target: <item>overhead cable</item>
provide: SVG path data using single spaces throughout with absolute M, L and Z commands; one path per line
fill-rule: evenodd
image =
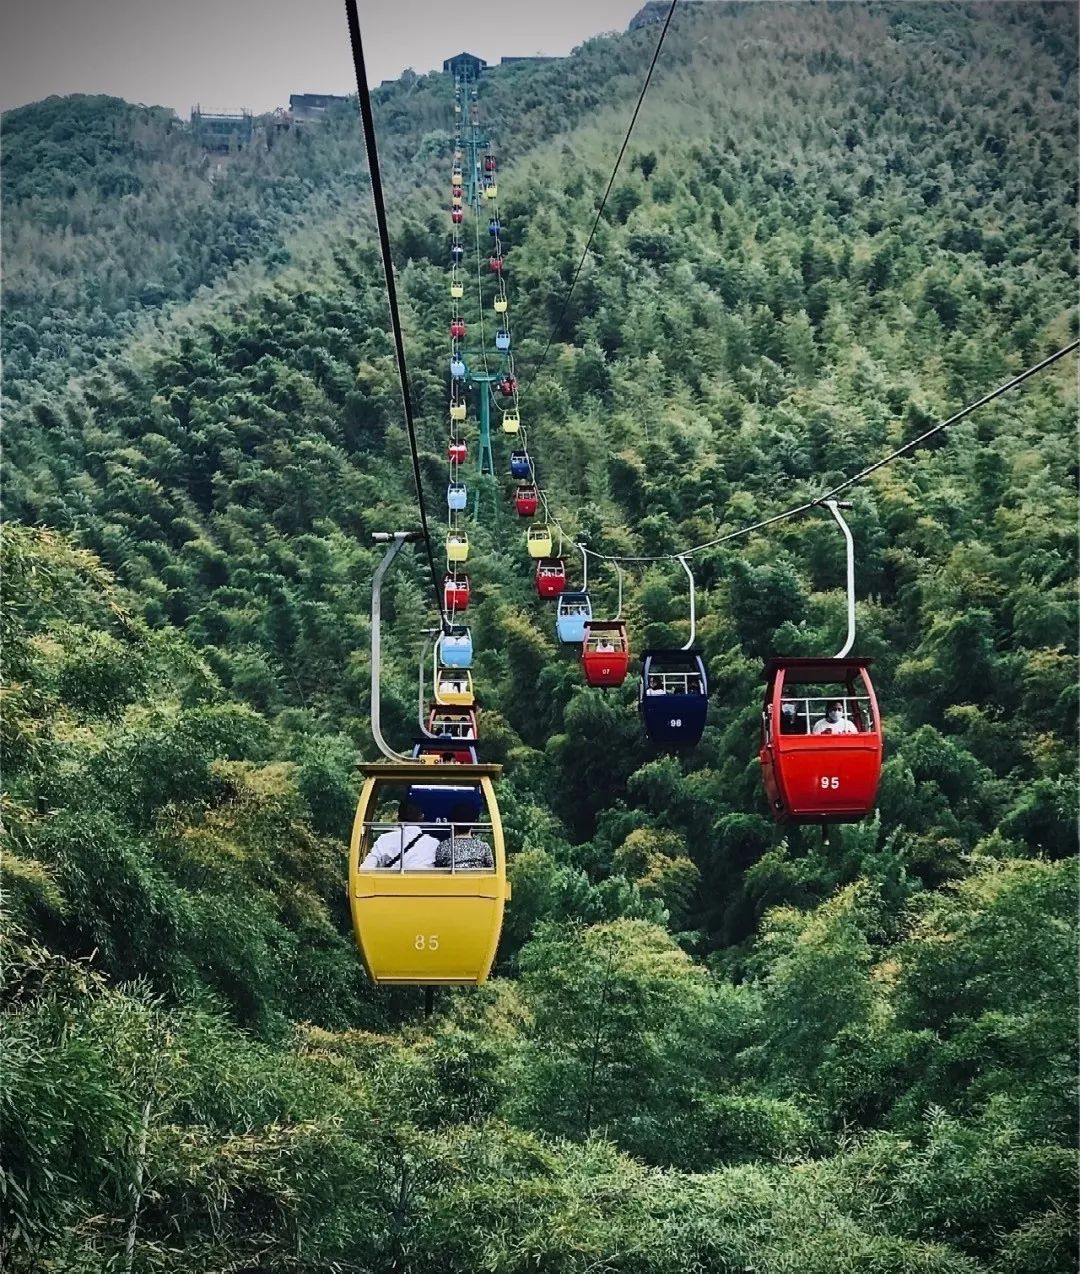
M 567 312 L 571 297 L 583 267 L 630 139 L 635 124 L 650 83 L 659 55 L 676 8 L 677 0 L 672 0 L 669 8 L 645 79 L 593 224 L 568 290 L 564 298 L 559 315 L 550 331 L 540 360 L 530 372 L 528 384 L 532 384 L 545 363 L 553 341 L 560 329 Z
M 974 402 L 970 403 L 948 418 L 814 498 L 784 511 L 749 524 L 695 546 L 659 555 L 614 555 L 602 554 L 570 540 L 578 548 L 598 560 L 620 563 L 647 563 L 676 560 L 742 537 L 810 511 L 861 482 L 875 472 L 914 450 L 939 433 L 958 423 L 966 417 L 1076 350 L 1080 344 L 1080 340 L 1075 340 Z M 562 534 L 557 518 L 552 520 Z
M 346 8 L 370 180 L 379 236 L 404 414 L 412 457 L 413 471 L 422 531 L 438 612 L 443 615 L 443 601 L 427 519 L 413 411 L 396 290 L 394 271 L 379 163 L 372 107 L 365 64 L 356 0 L 346 0 Z

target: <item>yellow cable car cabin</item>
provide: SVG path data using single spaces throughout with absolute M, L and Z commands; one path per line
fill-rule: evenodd
M 550 527 L 546 524 L 537 523 L 530 526 L 527 531 L 527 546 L 530 557 L 537 559 L 552 557 L 553 539 Z
M 451 179 L 452 186 L 460 187 L 463 183 L 463 173 L 461 169 L 456 168 L 452 170 Z
M 451 531 L 446 538 L 446 554 L 448 563 L 452 569 L 453 565 L 466 562 L 469 554 L 469 543 L 467 535 L 464 531 Z
M 456 280 L 451 282 L 449 290 L 451 299 L 462 299 L 464 295 L 464 284 Z
M 497 296 L 494 300 L 494 311 L 498 314 L 503 314 L 507 312 L 508 308 L 508 299 L 504 296 Z
M 464 399 L 455 399 L 450 402 L 449 411 L 449 416 L 451 421 L 459 422 L 465 420 L 467 415 L 467 405 Z
M 513 409 L 504 413 L 502 419 L 502 431 L 506 434 L 517 434 L 520 430 L 521 425 L 519 412 Z
M 466 669 L 445 666 L 436 668 L 434 672 L 434 697 L 437 704 L 444 706 L 465 707 L 474 707 L 475 697 L 471 672 Z
M 493 200 L 497 198 L 497 183 L 493 181 L 484 187 L 483 191 L 485 199 Z
M 426 765 L 414 762 L 383 762 L 362 764 L 363 783 L 350 845 L 349 898 L 355 934 L 369 975 L 375 984 L 468 985 L 486 981 L 493 963 L 501 931 L 505 903 L 510 897 L 502 826 L 493 783 L 503 767 L 493 764 Z M 442 810 L 444 802 L 428 800 L 432 792 L 450 799 L 447 820 L 428 820 L 423 810 Z
M 458 194 L 452 194 L 451 198 L 452 202 L 452 207 L 461 207 L 463 204 L 463 196 Z

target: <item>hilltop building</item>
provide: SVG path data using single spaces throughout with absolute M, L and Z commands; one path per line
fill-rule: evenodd
M 239 149 L 251 142 L 254 130 L 254 122 L 251 113 L 244 109 L 239 112 L 205 111 L 198 105 L 191 110 L 190 121 L 192 131 L 197 141 L 206 149 L 213 152 L 228 152 L 234 149 Z
M 478 79 L 482 71 L 488 65 L 485 60 L 466 52 L 462 52 L 444 61 L 442 68 L 444 72 L 448 72 L 456 77 L 461 76 L 467 77 L 471 80 Z
M 290 94 L 289 103 L 290 114 L 295 122 L 316 122 L 323 119 L 328 109 L 338 104 L 347 103 L 350 99 L 346 96 L 323 94 Z

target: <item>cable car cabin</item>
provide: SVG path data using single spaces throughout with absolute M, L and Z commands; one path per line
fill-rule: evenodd
M 460 184 L 454 184 L 452 187 L 452 198 L 459 200 L 463 199 L 464 189 Z
M 496 238 L 500 236 L 502 231 L 501 223 L 499 219 L 494 217 L 489 220 L 488 227 L 489 235 Z
M 449 325 L 449 331 L 452 338 L 456 339 L 460 339 L 464 338 L 466 330 L 464 321 L 458 318 L 454 318 Z
M 447 487 L 447 506 L 450 511 L 464 511 L 467 506 L 467 488 L 464 483 L 452 482 Z
M 630 652 L 626 624 L 622 620 L 610 621 L 591 620 L 585 625 L 581 658 L 582 668 L 587 684 L 593 687 L 611 688 L 621 686 L 629 671 Z
M 463 221 L 463 211 L 461 207 L 452 207 L 451 212 L 451 219 L 453 224 L 461 224 Z
M 508 329 L 498 329 L 495 334 L 495 346 L 498 351 L 503 352 L 509 351 L 511 346 L 511 335 Z
M 473 642 L 470 628 L 464 625 L 450 625 L 445 629 L 437 640 L 436 651 L 436 661 L 446 668 L 463 669 L 471 669 L 473 658 Z
M 513 478 L 522 479 L 530 478 L 532 473 L 531 461 L 527 452 L 521 451 L 513 451 L 510 457 L 510 473 Z
M 493 200 L 497 198 L 497 183 L 493 180 L 485 185 L 483 192 L 485 198 L 489 200 Z
M 795 822 L 852 822 L 870 814 L 874 808 L 882 764 L 883 746 L 878 704 L 868 671 L 871 659 L 847 658 L 773 658 L 765 666 L 767 685 L 762 717 L 762 742 L 759 756 L 767 799 L 775 818 Z
M 500 255 L 490 257 L 489 262 L 490 270 L 495 273 L 502 274 L 504 267 L 504 258 Z
M 464 248 L 460 243 L 456 243 L 451 246 L 450 255 L 452 264 L 457 264 L 463 262 L 464 252 Z
M 449 410 L 449 417 L 451 421 L 459 422 L 465 420 L 467 415 L 467 405 L 464 399 L 458 399 L 456 398 L 451 400 Z
M 461 708 L 440 706 L 432 704 L 429 711 L 428 730 L 434 735 L 461 740 L 475 741 L 478 737 L 476 712 L 474 708 Z
M 474 784 L 451 785 L 410 784 L 406 799 L 418 807 L 421 822 L 446 824 L 455 819 L 472 823 L 480 820 L 483 806 L 480 788 Z M 412 758 L 425 766 L 477 764 L 476 745 L 446 737 L 434 739 L 424 737 L 413 742 Z
M 501 426 L 503 434 L 513 435 L 519 433 L 521 426 L 520 415 L 516 409 L 510 409 L 503 413 Z
M 581 644 L 584 639 L 586 625 L 592 614 L 591 600 L 587 592 L 573 592 L 565 591 L 559 596 L 556 615 L 556 633 L 559 641 L 565 644 Z
M 550 527 L 546 524 L 535 523 L 527 529 L 527 547 L 530 557 L 538 560 L 552 557 L 553 539 Z
M 452 567 L 456 565 L 467 561 L 469 552 L 469 544 L 467 534 L 463 531 L 451 531 L 446 538 L 446 555 L 448 564 Z
M 467 458 L 467 444 L 462 440 L 454 440 L 450 442 L 447 449 L 448 460 L 453 464 L 461 464 L 465 462 Z
M 364 780 L 350 843 L 349 896 L 355 934 L 367 972 L 375 984 L 464 985 L 482 983 L 490 972 L 500 936 L 505 903 L 510 896 L 502 826 L 493 784 L 502 767 L 492 764 L 432 766 L 417 762 L 366 763 L 360 767 Z M 465 810 L 455 811 L 462 821 L 426 821 L 408 795 L 415 783 L 427 787 L 478 787 L 482 806 L 476 819 Z
M 419 759 L 425 764 L 476 764 L 478 760 L 475 741 L 466 741 L 447 736 L 429 737 L 425 735 L 413 741 L 412 759 Z
M 498 383 L 498 391 L 505 397 L 513 397 L 517 391 L 517 385 L 516 378 L 512 376 L 504 376 Z
M 565 565 L 562 558 L 550 557 L 538 561 L 534 577 L 538 596 L 545 599 L 555 599 L 565 590 L 566 582 Z
M 518 487 L 515 493 L 515 506 L 517 514 L 522 517 L 534 517 L 538 508 L 538 492 L 535 485 L 524 485 Z
M 505 314 L 508 309 L 508 299 L 504 296 L 498 296 L 494 298 L 493 307 L 496 314 Z
M 452 281 L 450 285 L 449 292 L 451 299 L 462 299 L 464 295 L 464 285 L 460 282 L 456 281 Z
M 492 155 L 486 155 L 484 158 L 484 171 L 488 173 L 492 173 L 496 171 L 497 165 L 496 157 Z
M 450 359 L 450 375 L 453 380 L 464 380 L 466 373 L 466 366 L 464 362 L 461 358 L 455 356 Z
M 699 742 L 705 725 L 708 708 L 708 692 L 706 672 L 699 652 L 695 650 L 648 650 L 642 656 L 643 665 L 639 694 L 639 704 L 646 735 L 654 743 L 691 746 Z
M 451 177 L 452 187 L 463 187 L 463 170 L 456 168 L 452 172 Z
M 452 193 L 452 208 L 461 208 L 463 203 L 463 194 L 459 192 L 457 193 Z
M 461 612 L 467 608 L 470 600 L 471 592 L 468 576 L 450 572 L 444 578 L 444 608 L 449 612 Z
M 433 677 L 435 703 L 441 706 L 470 707 L 475 706 L 475 697 L 471 673 L 468 669 L 435 667 Z

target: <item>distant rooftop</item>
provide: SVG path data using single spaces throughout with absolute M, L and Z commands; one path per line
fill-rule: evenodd
M 488 65 L 485 60 L 466 52 L 462 52 L 445 60 L 442 67 L 444 72 L 448 72 L 455 75 L 467 75 L 471 78 L 478 78 L 483 69 Z

